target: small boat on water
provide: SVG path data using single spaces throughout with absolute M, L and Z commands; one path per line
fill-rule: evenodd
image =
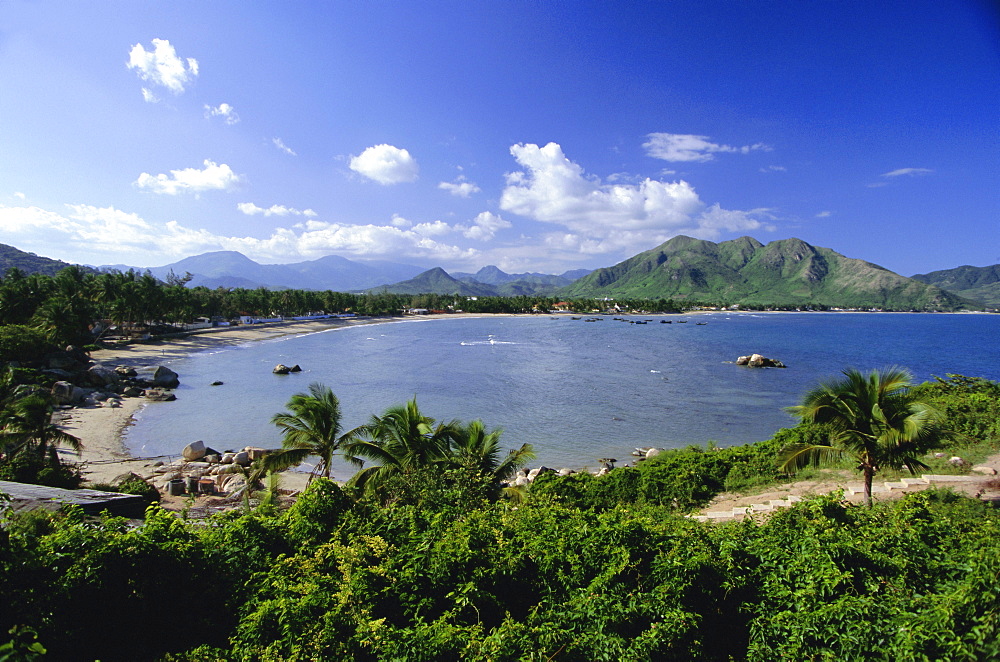
M 672 324 L 672 321 L 670 320 L 660 320 L 660 323 L 663 324 Z

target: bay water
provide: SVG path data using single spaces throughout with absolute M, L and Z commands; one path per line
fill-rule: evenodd
M 844 368 L 871 369 L 890 366 L 907 367 L 919 382 L 954 373 L 1000 380 L 1000 315 L 853 313 L 721 313 L 622 317 L 647 324 L 632 324 L 605 316 L 594 322 L 563 316 L 497 316 L 405 321 L 347 327 L 200 352 L 170 363 L 181 379 L 176 402 L 148 404 L 126 434 L 126 445 L 135 456 L 177 455 L 186 443 L 200 439 L 217 450 L 280 446 L 280 432 L 269 422 L 295 392 L 305 392 L 312 381 L 328 385 L 340 399 L 345 431 L 415 396 L 422 412 L 440 421 L 482 419 L 489 429 L 502 427 L 505 447 L 533 444 L 537 457 L 532 466 L 595 468 L 605 456 L 628 462 L 635 447 L 673 448 L 712 441 L 723 447 L 761 440 L 795 421 L 784 411 L 821 380 L 836 379 Z M 786 363 L 786 369 L 736 367 L 736 357 L 756 352 Z M 303 372 L 282 376 L 270 374 L 275 364 L 301 365 Z M 334 464 L 335 478 L 346 479 L 354 472 L 345 463 Z

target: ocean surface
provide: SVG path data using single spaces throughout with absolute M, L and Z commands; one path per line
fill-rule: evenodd
M 564 316 L 498 317 L 403 321 L 337 329 L 197 353 L 169 364 L 182 380 L 175 403 L 151 403 L 138 414 L 125 442 L 135 456 L 177 455 L 186 443 L 199 439 L 217 450 L 280 446 L 280 435 L 269 419 L 284 408 L 290 396 L 317 380 L 329 386 L 340 399 L 345 431 L 415 396 L 422 412 L 440 421 L 482 419 L 489 428 L 501 427 L 506 447 L 533 444 L 537 457 L 532 466 L 595 467 L 603 456 L 628 461 L 635 446 L 680 447 L 712 441 L 724 447 L 761 440 L 795 422 L 783 409 L 798 402 L 807 389 L 851 366 L 863 370 L 895 365 L 908 368 L 919 382 L 952 373 L 1000 379 L 1000 315 L 829 313 L 713 313 L 681 316 L 623 316 L 646 324 L 630 324 L 607 317 L 593 323 Z M 787 369 L 757 369 L 735 366 L 736 357 L 756 352 L 786 363 Z M 302 373 L 278 377 L 270 372 L 277 363 L 302 365 Z M 335 478 L 347 479 L 353 471 L 343 464 L 335 465 Z

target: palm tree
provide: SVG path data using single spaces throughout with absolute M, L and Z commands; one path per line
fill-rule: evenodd
M 60 445 L 67 446 L 75 452 L 79 453 L 83 446 L 78 438 L 62 430 L 51 421 L 52 405 L 50 398 L 43 393 L 34 392 L 11 401 L 0 414 L 0 449 L 8 458 L 22 452 L 30 453 L 41 459 L 57 460 L 56 447 Z
M 942 429 L 943 415 L 911 391 L 912 377 L 908 371 L 895 367 L 873 371 L 866 375 L 855 369 L 844 370 L 845 379 L 821 384 L 806 394 L 802 404 L 787 409 L 804 423 L 827 423 L 831 429 L 827 444 L 795 443 L 784 448 L 778 458 L 781 470 L 794 470 L 810 464 L 816 465 L 825 459 L 849 456 L 855 460 L 864 477 L 865 504 L 870 506 L 872 479 L 881 468 L 906 469 L 915 474 L 914 467 L 927 468 L 917 457 L 926 452 L 947 434 Z
M 502 430 L 498 428 L 488 433 L 482 421 L 477 419 L 458 429 L 454 436 L 451 456 L 453 463 L 459 467 L 468 469 L 481 476 L 490 478 L 497 483 L 506 482 L 512 479 L 519 470 L 535 456 L 531 444 L 523 444 L 520 449 L 508 451 L 505 457 L 501 458 L 502 450 L 499 443 Z
M 300 464 L 310 456 L 316 456 L 320 458 L 310 474 L 309 480 L 318 475 L 330 479 L 332 456 L 339 451 L 344 440 L 341 434 L 341 415 L 339 401 L 329 388 L 319 383 L 311 383 L 308 394 L 298 393 L 292 396 L 286 406 L 292 412 L 282 412 L 274 415 L 270 421 L 283 431 L 282 449 L 265 457 L 265 465 L 268 471 L 280 471 Z
M 373 416 L 368 423 L 358 427 L 346 435 L 351 441 L 345 446 L 345 454 L 356 464 L 361 465 L 365 459 L 377 463 L 360 471 L 347 483 L 372 493 L 385 486 L 393 478 L 406 476 L 416 471 L 436 464 L 444 465 L 449 457 L 450 444 L 457 427 L 457 423 L 438 424 L 431 418 L 420 413 L 415 398 L 405 404 L 390 408 L 381 416 Z

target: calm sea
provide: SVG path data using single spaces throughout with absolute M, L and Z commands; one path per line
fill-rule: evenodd
M 607 317 L 592 323 L 563 316 L 499 317 L 409 321 L 360 326 L 284 338 L 195 354 L 170 365 L 182 378 L 175 403 L 152 403 L 139 414 L 125 441 L 136 456 L 177 454 L 184 445 L 199 438 L 220 451 L 249 445 L 280 446 L 280 434 L 269 421 L 293 395 L 317 380 L 331 387 L 341 401 L 345 430 L 365 422 L 372 415 L 416 396 L 421 411 L 441 421 L 482 419 L 489 428 L 502 427 L 505 446 L 534 445 L 538 464 L 556 467 L 596 467 L 598 458 L 613 457 L 625 462 L 634 447 L 653 446 L 669 448 L 712 440 L 725 447 L 765 439 L 779 428 L 794 424 L 783 408 L 797 403 L 805 390 L 851 366 L 864 370 L 893 365 L 908 368 L 921 381 L 952 373 L 1000 379 L 1000 315 L 869 314 L 859 313 L 721 313 L 692 316 L 630 317 L 648 324 L 630 324 Z M 732 364 L 738 356 L 755 352 L 783 361 L 788 369 L 750 369 Z M 270 374 L 275 363 L 301 364 L 303 372 L 286 376 Z M 346 480 L 352 470 L 340 464 L 335 477 Z

